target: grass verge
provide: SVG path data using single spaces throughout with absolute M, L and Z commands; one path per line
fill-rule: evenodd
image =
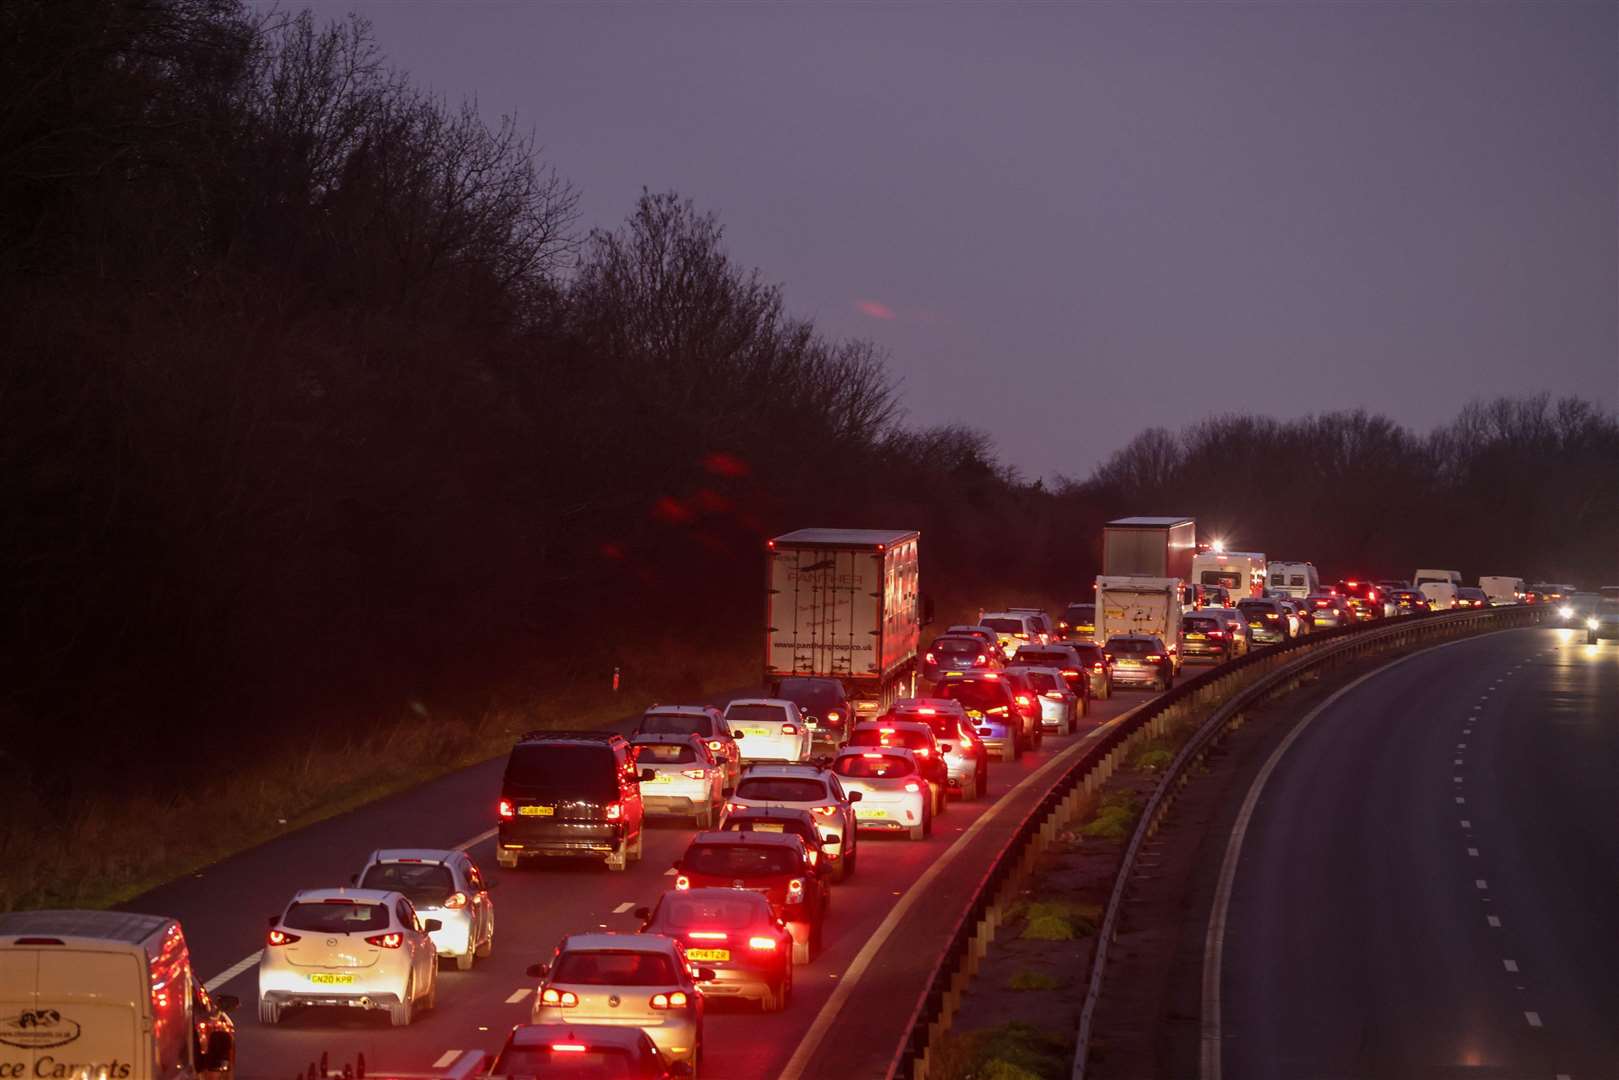
M 1068 1039 L 1036 1025 L 1015 1021 L 1003 1025 L 942 1037 L 930 1059 L 929 1077 L 938 1080 L 1061 1080 L 1069 1075 Z
M 520 705 L 492 707 L 477 715 L 439 715 L 426 708 L 406 708 L 394 722 L 328 745 L 311 744 L 287 756 L 242 762 L 224 749 L 212 778 L 173 788 L 160 797 L 87 798 L 70 807 L 47 807 L 29 795 L 11 794 L 0 806 L 0 911 L 44 907 L 105 908 L 289 832 L 505 753 L 522 731 L 548 727 L 590 728 L 606 726 L 659 700 L 689 700 L 755 681 L 758 673 L 754 655 L 705 653 L 699 660 L 678 649 L 660 649 L 657 667 L 641 674 L 645 691 L 618 694 L 576 686 L 558 693 L 531 696 Z M 700 685 L 693 682 L 693 670 L 709 673 Z M 355 763 L 372 763 L 363 772 Z

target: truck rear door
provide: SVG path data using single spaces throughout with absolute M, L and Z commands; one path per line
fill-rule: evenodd
M 151 1053 L 141 1051 L 140 1020 L 147 994 L 157 997 L 165 988 L 149 987 L 146 968 L 131 950 L 92 951 L 56 945 L 0 950 L 0 1065 L 7 1076 L 57 1076 L 57 1069 L 66 1064 L 69 1076 L 87 1068 L 91 1076 L 105 1075 L 110 1080 L 142 1080 L 150 1074 Z M 170 1023 L 182 1041 L 188 1037 L 187 1011 L 190 986 L 176 986 L 171 1016 L 157 1015 L 156 1024 Z
M 874 674 L 878 666 L 878 606 L 882 583 L 882 559 L 870 552 L 843 549 L 783 548 L 771 553 L 768 667 L 772 673 L 843 677 Z

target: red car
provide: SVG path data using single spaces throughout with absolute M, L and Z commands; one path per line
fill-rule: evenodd
M 731 888 L 765 896 L 775 916 L 791 931 L 794 963 L 810 963 L 821 947 L 828 891 L 801 838 L 790 833 L 742 832 L 701 832 L 696 835 L 679 861 L 675 863 L 677 891 L 713 888 Z
M 1364 621 L 1385 617 L 1388 599 L 1384 591 L 1373 582 L 1365 580 L 1345 580 L 1337 583 L 1334 590 L 1345 599 L 1357 619 Z
M 981 797 L 986 793 L 989 758 L 988 751 L 973 729 L 972 723 L 960 702 L 944 698 L 908 698 L 896 700 L 879 720 L 888 719 L 917 721 L 927 724 L 933 731 L 946 762 L 951 793 L 969 800 Z
M 640 932 L 664 935 L 685 942 L 687 959 L 710 970 L 715 978 L 699 980 L 698 985 L 707 998 L 735 997 L 758 1001 L 763 1012 L 780 1011 L 790 999 L 793 982 L 793 938 L 783 922 L 775 914 L 768 900 L 758 893 L 732 888 L 701 888 L 663 893 L 655 908 L 637 908 L 633 914 L 644 921 Z

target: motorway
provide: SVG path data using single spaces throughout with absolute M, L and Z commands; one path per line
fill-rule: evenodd
M 545 863 L 502 872 L 494 864 L 493 826 L 503 758 L 475 766 L 287 835 L 139 897 L 124 907 L 180 918 L 199 974 L 215 992 L 237 995 L 240 1076 L 290 1080 L 327 1052 L 334 1069 L 364 1053 L 368 1072 L 430 1070 L 468 1049 L 495 1051 L 512 1025 L 528 1021 L 535 981 L 523 974 L 527 964 L 546 959 L 563 934 L 580 931 L 635 931 L 639 925 L 629 912 L 671 886 L 672 865 L 695 831 L 686 825 L 657 824 L 648 829 L 644 860 L 619 874 L 593 864 Z M 864 835 L 858 870 L 848 882 L 835 885 L 822 956 L 798 970 L 793 1003 L 784 1013 L 766 1016 L 737 1002 L 710 1003 L 702 1075 L 715 1078 L 883 1076 L 948 933 L 992 858 L 1063 767 L 1100 727 L 1148 697 L 1123 690 L 1110 701 L 1096 702 L 1075 736 L 1047 736 L 1042 750 L 991 768 L 989 798 L 973 803 L 953 803 L 924 842 Z M 345 884 L 375 847 L 466 847 L 495 883 L 496 953 L 467 973 L 443 967 L 437 1008 L 403 1029 L 389 1028 L 385 1014 L 332 1009 L 293 1012 L 272 1029 L 257 1024 L 255 961 L 269 914 L 280 911 L 296 889 Z
M 1589 645 L 1569 631 L 1537 628 L 1494 633 L 1431 649 L 1378 672 L 1328 702 L 1282 754 L 1256 802 L 1232 881 L 1219 980 L 1219 1027 L 1210 1029 L 1206 996 L 1204 1038 L 1219 1038 L 1221 1074 L 1243 1080 L 1393 1080 L 1406 1077 L 1527 1077 L 1611 1080 L 1619 1074 L 1619 813 L 1619 647 Z

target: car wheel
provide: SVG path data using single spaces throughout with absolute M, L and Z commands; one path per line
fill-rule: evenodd
M 469 951 L 455 956 L 456 966 L 459 971 L 470 971 L 474 967 L 475 959 L 475 955 L 473 951 Z
M 807 936 L 803 941 L 793 939 L 792 960 L 794 964 L 808 964 L 811 959 L 811 942 Z
M 513 869 L 517 868 L 519 860 L 517 853 L 501 850 L 497 850 L 497 865 L 506 869 Z
M 493 917 L 491 912 L 487 929 L 487 935 L 484 941 L 475 949 L 476 955 L 479 959 L 489 958 L 493 952 L 493 940 L 494 936 L 493 925 Z
M 259 1002 L 259 1023 L 263 1026 L 276 1026 L 279 1022 L 281 1009 L 278 1003 L 261 998 Z
M 413 994 L 414 990 L 413 984 L 407 984 L 401 1003 L 389 1006 L 388 1010 L 391 1025 L 395 1027 L 409 1026 L 413 1018 L 414 1008 Z
M 607 858 L 606 862 L 607 870 L 615 872 L 621 872 L 626 871 L 630 857 L 630 844 L 626 838 Z
M 437 1005 L 436 998 L 438 986 L 437 979 L 437 967 L 435 966 L 433 970 L 429 991 L 423 1001 L 423 1006 L 424 1010 L 431 1011 L 436 1010 Z

